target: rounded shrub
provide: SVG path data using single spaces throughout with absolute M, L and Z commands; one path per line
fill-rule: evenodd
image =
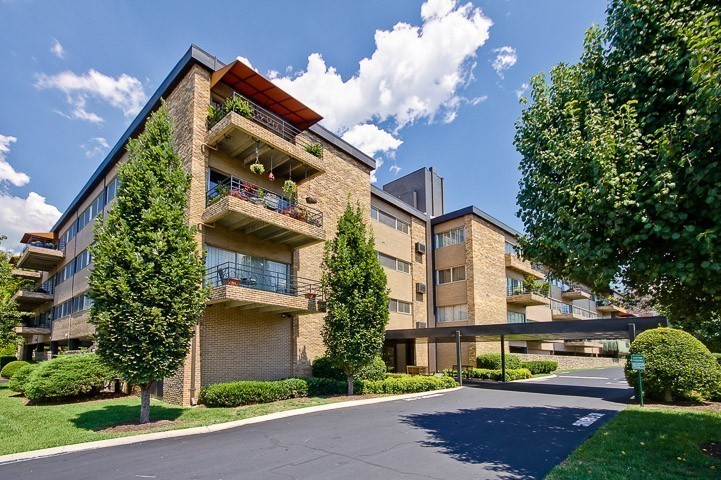
M 501 354 L 490 353 L 488 354 L 483 354 L 476 357 L 476 364 L 477 368 L 485 369 L 498 370 L 502 368 L 501 363 Z M 521 361 L 519 357 L 511 354 L 506 354 L 505 357 L 506 369 L 517 369 L 521 368 Z
M 24 394 L 27 383 L 29 378 L 31 374 L 38 366 L 38 364 L 27 364 L 16 371 L 8 383 L 9 390 L 19 393 Z
M 8 363 L 4 366 L 0 372 L 0 377 L 7 379 L 12 379 L 13 375 L 20 369 L 25 366 L 29 365 L 29 362 L 16 360 Z
M 630 354 L 644 354 L 646 370 L 642 374 L 644 392 L 648 397 L 670 401 L 675 398 L 700 400 L 715 397 L 721 389 L 721 368 L 714 357 L 703 344 L 689 333 L 675 329 L 663 327 L 641 332 L 631 345 Z M 628 384 L 638 390 L 638 376 L 636 371 L 630 369 L 630 359 L 624 367 Z
M 308 397 L 308 385 L 303 379 L 292 378 L 278 381 L 239 381 L 214 384 L 203 388 L 200 393 L 199 402 L 209 407 L 234 407 L 253 404 L 266 403 L 293 398 Z
M 0 371 L 6 365 L 11 362 L 15 361 L 18 359 L 13 355 L 8 355 L 4 356 L 0 356 Z
M 37 368 L 33 370 L 26 384 L 25 391 L 26 397 L 34 401 L 39 401 L 67 397 L 92 395 L 97 393 L 108 386 L 117 376 L 108 366 L 101 362 L 96 354 L 84 354 L 60 356 L 51 360 L 39 363 Z
M 521 367 L 530 370 L 533 375 L 540 374 L 549 374 L 558 369 L 558 363 L 554 361 L 529 361 L 525 362 L 522 362 Z
M 328 378 L 342 381 L 346 381 L 346 376 L 342 368 L 336 364 L 328 356 L 322 356 L 315 359 L 312 365 L 312 376 L 318 378 Z M 379 355 L 370 364 L 364 368 L 356 375 L 355 379 L 360 380 L 373 380 L 371 381 L 384 380 L 387 369 L 385 363 Z

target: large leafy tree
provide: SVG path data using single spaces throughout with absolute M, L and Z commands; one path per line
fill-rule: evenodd
M 16 327 L 21 314 L 18 309 L 18 305 L 12 298 L 19 288 L 23 286 L 24 282 L 16 278 L 12 273 L 12 266 L 10 263 L 10 253 L 0 250 L 0 347 L 4 347 L 12 344 L 17 341 L 17 336 L 13 329 Z M 0 234 L 0 242 L 6 240 L 6 236 Z
M 721 238 L 719 230 L 721 223 L 721 110 L 718 99 L 721 92 L 721 3 L 714 1 L 692 0 L 611 0 L 606 27 L 589 29 L 581 62 L 573 65 L 560 64 L 551 70 L 549 79 L 542 74 L 533 78 L 531 98 L 517 125 L 515 144 L 522 156 L 519 207 L 527 234 L 522 240 L 523 255 L 548 265 L 556 274 L 606 290 L 611 283 L 621 282 L 639 298 L 650 298 L 673 318 L 692 311 L 695 323 L 714 317 L 721 306 Z
M 348 384 L 348 395 L 353 394 L 354 377 L 362 368 L 370 364 L 380 353 L 385 336 L 385 328 L 389 318 L 387 278 L 378 261 L 372 234 L 367 234 L 359 204 L 354 211 L 349 202 L 345 211 L 339 219 L 335 238 L 326 243 L 323 264 L 323 282 L 327 303 L 327 313 L 322 333 L 328 356 L 344 369 Z
M 117 201 L 104 222 L 96 225 L 95 242 L 91 248 L 94 266 L 90 277 L 91 297 L 94 301 L 91 311 L 91 322 L 96 326 L 97 354 L 108 364 L 120 373 L 125 380 L 141 386 L 141 423 L 149 422 L 150 415 L 150 388 L 152 383 L 174 374 L 184 362 L 196 324 L 202 315 L 207 293 L 203 286 L 204 265 L 194 237 L 195 229 L 189 226 L 186 217 L 190 180 L 174 148 L 171 120 L 164 104 L 148 119 L 143 133 L 128 144 L 129 161 L 119 167 Z

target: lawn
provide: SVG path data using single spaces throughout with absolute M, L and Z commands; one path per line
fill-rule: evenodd
M 6 384 L 0 384 L 0 439 L 0 455 L 143 433 L 201 426 L 243 419 L 288 410 L 342 401 L 345 398 L 300 398 L 265 404 L 234 408 L 184 408 L 155 400 L 151 403 L 151 420 L 172 420 L 172 424 L 166 424 L 138 432 L 111 433 L 99 431 L 119 423 L 138 420 L 140 402 L 138 397 L 128 397 L 60 404 L 25 406 L 25 399 L 10 391 Z
M 546 480 L 602 479 L 607 480 L 656 480 L 721 478 L 721 461 L 703 454 L 698 445 L 714 440 L 721 441 L 721 412 L 678 409 L 643 408 L 632 406 L 625 410 L 597 431 L 594 435 L 571 454 L 569 458 L 550 472 Z

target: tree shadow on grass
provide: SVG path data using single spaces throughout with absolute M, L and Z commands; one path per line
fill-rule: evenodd
M 106 405 L 101 408 L 83 412 L 70 421 L 77 427 L 88 430 L 97 431 L 105 429 L 119 424 L 137 422 L 140 414 L 140 406 L 120 405 Z M 150 413 L 151 421 L 164 420 L 175 420 L 182 415 L 182 409 L 175 407 L 169 407 L 153 404 Z
M 585 408 L 523 407 L 505 408 L 483 408 L 411 415 L 400 418 L 402 422 L 427 431 L 427 440 L 421 442 L 423 446 L 434 448 L 460 462 L 483 465 L 486 470 L 494 472 L 500 478 L 527 479 L 541 478 L 552 468 L 563 460 L 599 426 L 612 417 L 617 412 L 609 410 L 590 410 Z M 574 426 L 573 423 L 592 412 L 604 415 L 590 427 Z

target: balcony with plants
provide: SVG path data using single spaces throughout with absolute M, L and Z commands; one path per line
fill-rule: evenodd
M 224 304 L 226 308 L 238 308 L 244 310 L 254 310 L 259 312 L 274 313 L 303 314 L 314 313 L 322 310 L 324 304 L 321 283 L 313 280 L 302 278 L 285 271 L 276 271 L 266 268 L 261 268 L 236 262 L 226 262 L 218 265 L 213 265 L 206 268 L 206 285 L 212 289 L 210 304 Z
M 591 299 L 592 295 L 591 291 L 587 288 L 580 285 L 574 284 L 575 285 L 570 285 L 560 294 L 564 300 L 571 300 L 569 301 Z
M 16 263 L 16 266 L 23 269 L 44 271 L 48 271 L 56 267 L 64 258 L 64 245 L 53 237 L 53 233 L 39 234 L 26 233 L 20 241 L 26 245 Z
M 549 298 L 550 286 L 549 282 L 539 282 L 535 277 L 527 276 L 522 283 L 514 279 L 507 279 L 507 303 L 513 305 L 528 306 L 550 305 L 550 299 Z

